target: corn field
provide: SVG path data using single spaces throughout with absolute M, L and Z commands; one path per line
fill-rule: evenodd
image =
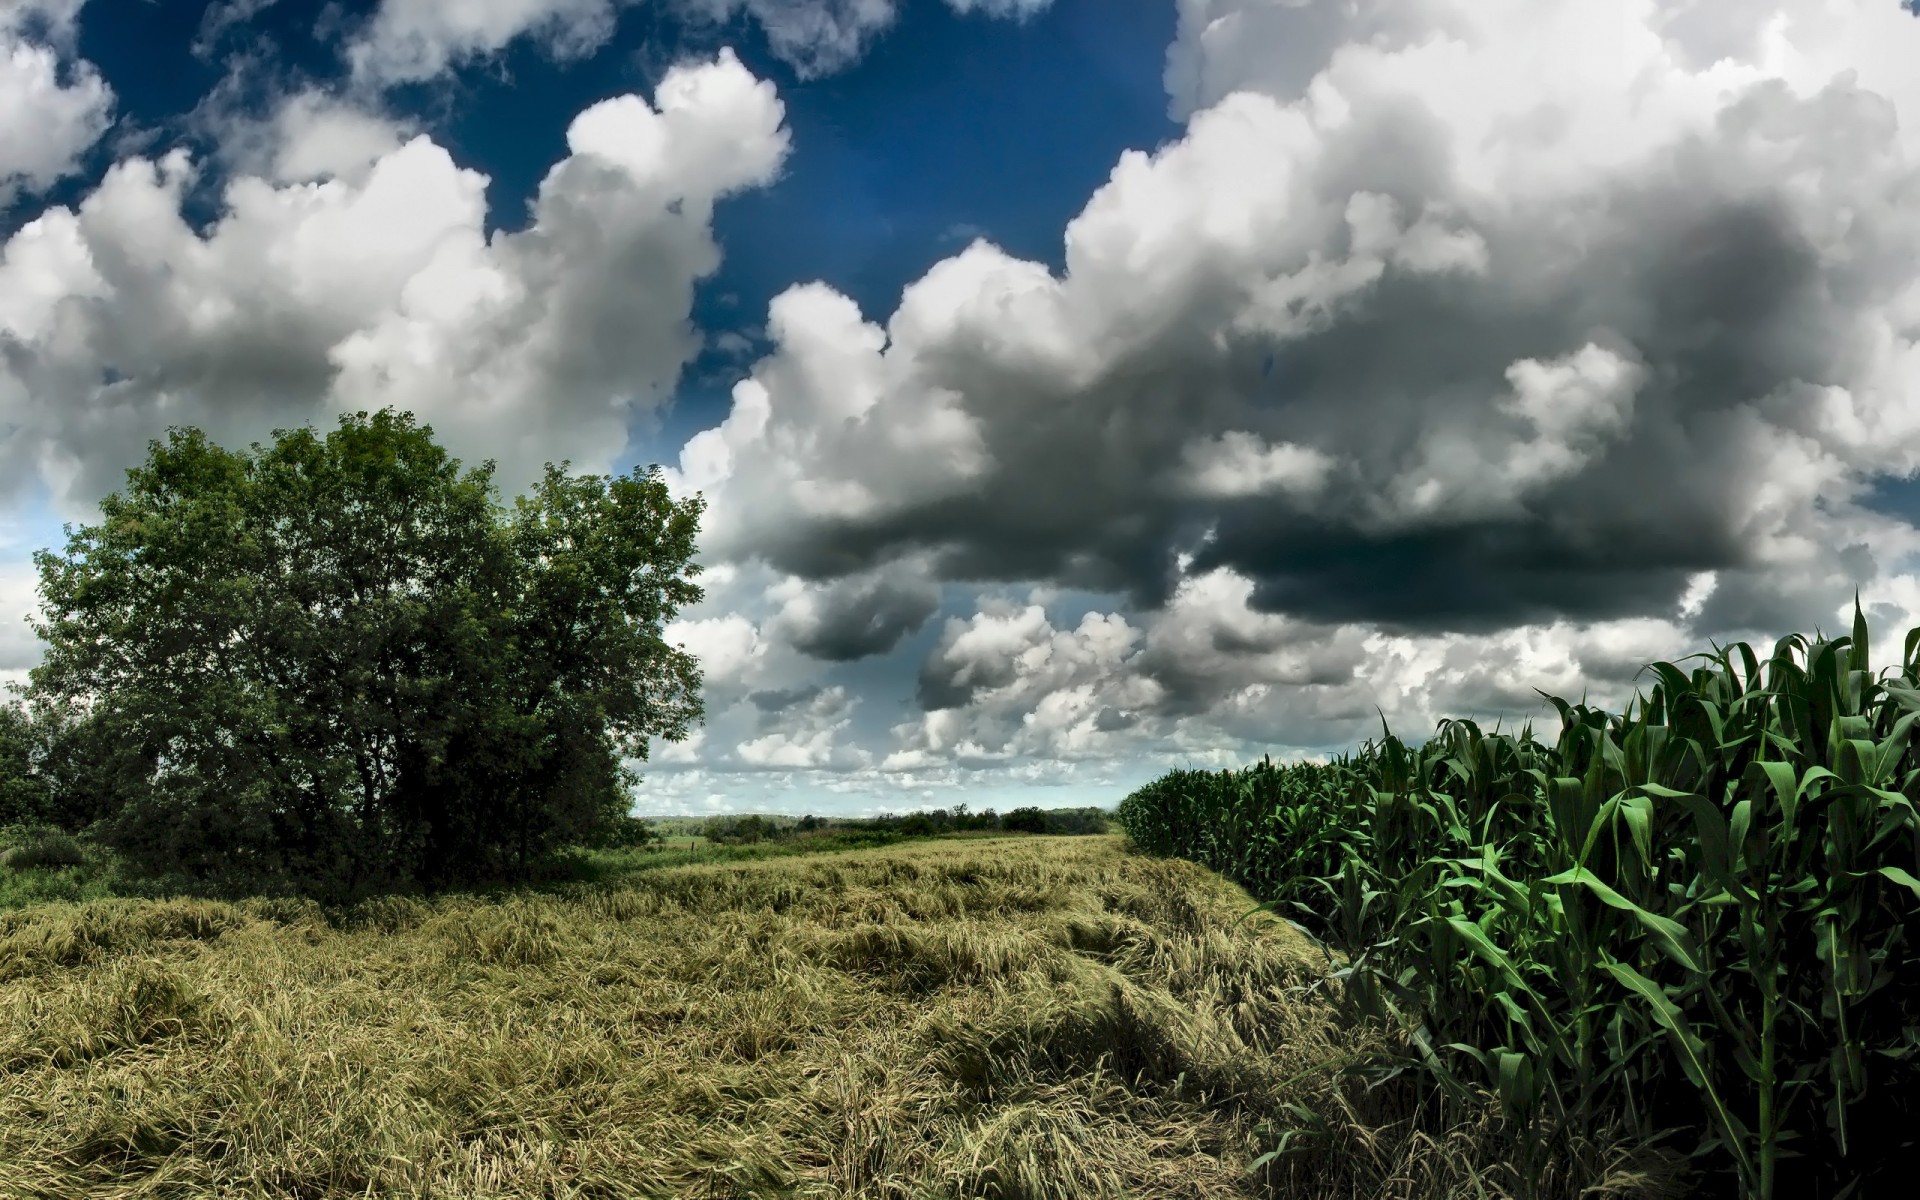
M 1851 638 L 1783 637 L 1763 667 L 1747 643 L 1645 669 L 1654 679 L 1619 715 L 1549 697 L 1563 723 L 1554 746 L 1449 719 L 1416 751 L 1390 734 L 1326 765 L 1260 763 L 1239 772 L 1173 771 L 1123 801 L 1117 819 L 1139 849 L 1196 860 L 1223 873 L 1345 957 L 1325 985 L 1353 1015 L 1396 1024 L 1413 1053 L 1354 1067 L 1379 1081 L 1407 1074 L 1444 1105 L 1464 1099 L 1470 1079 L 1494 1090 L 1529 1156 L 1544 1154 L 1552 1135 L 1616 1114 L 1649 1141 L 1671 1136 L 1728 1195 L 1852 1197 L 1892 1194 L 1898 1168 L 1920 1164 L 1920 974 L 1912 950 L 1920 925 L 1920 758 L 1911 735 L 1920 710 L 1920 628 L 1907 633 L 1902 664 L 1876 677 L 1857 597 Z M 1299 1110 L 1273 1153 L 1283 1155 L 1311 1143 L 1319 1124 Z

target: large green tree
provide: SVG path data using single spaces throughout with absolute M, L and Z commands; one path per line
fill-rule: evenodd
M 703 500 L 672 501 L 655 467 L 623 478 L 572 477 L 556 466 L 509 511 L 495 501 L 491 462 L 465 472 L 409 415 L 349 414 L 328 436 L 292 429 L 245 454 L 221 449 L 196 430 L 175 430 L 101 507 L 101 522 L 70 531 L 66 552 L 38 554 L 46 660 L 32 674 L 31 697 L 79 712 L 71 743 L 96 746 L 111 778 L 87 782 L 100 835 L 140 867 L 254 887 L 287 886 L 329 895 L 412 882 L 444 883 L 524 871 L 557 843 L 596 838 L 627 811 L 627 758 L 645 759 L 650 734 L 677 740 L 702 716 L 698 663 L 660 638 L 663 623 L 701 595 L 692 558 Z

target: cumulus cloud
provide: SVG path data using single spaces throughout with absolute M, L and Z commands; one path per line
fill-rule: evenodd
M 418 126 L 410 120 L 390 114 L 366 99 L 331 92 L 321 87 L 304 86 L 285 92 L 258 110 L 235 95 L 218 90 L 200 105 L 199 122 L 213 138 L 223 165 L 229 173 L 256 176 L 278 184 L 323 182 L 331 178 L 362 186 L 373 167 L 419 135 Z M 228 82 L 242 80 L 243 73 L 234 73 Z
M 772 180 L 788 151 L 782 104 L 726 50 L 713 61 L 669 71 L 651 102 L 619 96 L 585 109 L 567 129 L 569 154 L 543 180 L 525 231 L 485 236 L 484 175 L 463 168 L 425 135 L 403 141 L 375 120 L 298 98 L 280 110 L 270 177 L 239 175 L 225 185 L 223 216 L 202 236 L 181 217 L 182 197 L 199 168 L 184 150 L 120 162 L 76 209 L 51 208 L 0 247 L 0 420 L 15 427 L 0 452 L 8 480 L 42 479 L 65 503 L 85 505 L 118 482 L 119 471 L 170 424 L 196 424 L 224 443 L 244 443 L 278 426 L 391 404 L 417 412 L 465 459 L 498 458 L 505 488 L 524 486 L 548 459 L 604 471 L 625 447 L 630 416 L 662 401 L 699 345 L 688 319 L 693 284 L 719 264 L 709 225 L 718 198 Z
M 1185 576 L 1227 570 L 1249 582 L 1252 609 L 1325 625 L 1359 621 L 1395 636 L 1597 625 L 1670 613 L 1702 572 L 1718 581 L 1691 617 L 1696 631 L 1793 628 L 1824 617 L 1834 597 L 1896 569 L 1915 541 L 1906 523 L 1850 504 L 1875 475 L 1920 470 L 1920 412 L 1908 400 L 1920 375 L 1920 207 L 1920 85 L 1897 65 L 1920 52 L 1920 25 L 1893 5 L 1830 10 L 1809 0 L 1774 5 L 1431 0 L 1308 6 L 1289 0 L 1186 0 L 1167 80 L 1186 135 L 1152 154 L 1128 151 L 1067 230 L 1061 275 L 978 240 L 910 285 L 892 317 L 871 319 L 825 284 L 791 288 L 770 306 L 770 350 L 736 391 L 728 421 L 688 443 L 677 475 L 712 497 L 710 548 L 820 583 L 919 557 L 938 581 L 1034 582 L 1121 596 L 1137 612 L 1164 608 Z
M 450 4 L 440 0 L 383 0 L 375 13 L 344 50 L 354 79 L 389 85 L 427 80 L 474 59 L 494 54 L 522 35 L 532 38 L 554 61 L 565 62 L 588 57 L 604 45 L 617 26 L 616 0 L 492 0 L 479 4 Z
M 214 0 L 203 12 L 200 25 L 191 49 L 195 56 L 204 60 L 211 58 L 217 45 L 230 33 L 242 27 L 277 2 L 277 0 Z
M 738 15 L 748 16 L 761 27 L 774 54 L 793 69 L 803 81 L 835 73 L 858 61 L 897 18 L 899 0 L 679 0 L 684 12 L 709 21 L 725 21 Z M 1051 0 L 946 0 L 947 6 L 957 13 L 1026 20 L 1050 7 Z
M 951 801 L 952 786 L 1114 786 L 1122 774 L 1351 744 L 1379 727 L 1419 737 L 1440 717 L 1540 711 L 1534 688 L 1619 706 L 1642 664 L 1729 638 L 1842 625 L 1840 605 L 1858 585 L 1877 631 L 1920 621 L 1920 532 L 1862 503 L 1876 479 L 1920 471 L 1920 72 L 1920 24 L 1893 4 L 1715 0 L 1182 0 L 1164 83 L 1184 136 L 1154 152 L 1128 151 L 1063 233 L 1064 271 L 1011 257 L 981 233 L 906 289 L 893 313 L 866 313 L 827 282 L 799 283 L 771 301 L 764 335 L 723 346 L 751 360 L 724 422 L 688 441 L 668 482 L 711 500 L 701 540 L 710 596 L 665 631 L 702 660 L 710 719 L 697 740 L 656 749 L 654 785 L 690 811 L 755 804 L 720 773 L 898 808 Z M 707 221 L 718 197 L 772 179 L 787 151 L 778 99 L 728 56 L 671 73 L 651 103 L 625 96 L 582 113 L 523 233 L 483 237 L 483 179 L 365 99 L 385 84 L 430 78 L 531 37 L 559 60 L 596 51 L 626 0 L 511 0 L 461 7 L 388 0 L 348 44 L 358 99 L 294 90 L 223 140 L 242 167 L 216 226 L 196 235 L 178 213 L 199 165 L 180 152 L 121 164 L 76 210 L 55 209 L 0 248 L 0 469 L 90 499 L 161 425 L 187 420 L 234 442 L 302 417 L 397 401 L 424 413 L 465 456 L 604 467 L 697 347 L 688 289 L 718 261 Z M 695 21 L 751 20 L 803 78 L 840 70 L 871 49 L 898 14 L 895 0 L 679 0 Z M 937 620 L 903 713 L 862 690 L 870 664 Z M 1046 7 L 1030 0 L 947 0 L 952 10 L 1017 20 Z
M 891 571 L 844 577 L 820 586 L 795 578 L 785 579 L 768 594 L 783 605 L 770 624 L 771 631 L 805 654 L 829 662 L 850 661 L 890 652 L 905 637 L 920 629 L 940 605 L 940 588 L 923 574 Z
M 873 755 L 860 747 L 836 743 L 851 724 L 851 714 L 861 701 L 841 685 L 779 696 L 786 701 L 776 710 L 763 710 L 770 719 L 763 723 L 768 731 L 735 746 L 737 760 L 748 767 L 771 769 L 856 769 L 871 765 Z M 762 692 L 755 697 L 757 704 L 770 694 Z
M 1058 624 L 1045 604 L 987 597 L 972 617 L 951 618 L 920 672 L 921 715 L 892 727 L 896 748 L 877 769 L 922 774 L 948 768 L 979 769 L 1018 762 L 1113 762 L 1221 765 L 1244 761 L 1247 746 L 1297 757 L 1379 736 L 1382 719 L 1395 734 L 1418 741 L 1444 717 L 1470 717 L 1517 732 L 1523 718 L 1542 716 L 1546 705 L 1536 690 L 1619 709 L 1631 699 L 1647 662 L 1678 659 L 1695 651 L 1683 606 L 1649 616 L 1583 623 L 1561 620 L 1485 633 L 1388 634 L 1364 622 L 1324 623 L 1253 609 L 1251 580 L 1223 568 L 1184 579 L 1164 609 L 1132 618 L 1119 612 L 1088 612 L 1071 628 Z M 1883 604 L 1875 620 L 1920 619 L 1920 588 L 1911 576 Z M 1696 604 L 1714 589 L 1713 579 L 1702 577 L 1689 602 Z
M 774 54 L 793 68 L 801 79 L 812 79 L 842 70 L 860 58 L 875 39 L 895 22 L 897 0 L 680 0 L 686 14 L 712 22 L 723 22 L 743 13 L 760 25 Z
M 621 11 L 639 0 L 490 0 L 482 4 L 449 4 L 441 0 L 382 0 L 378 10 L 348 42 L 344 52 L 356 82 L 381 86 L 422 81 L 499 52 L 521 37 L 533 41 L 549 58 L 562 63 L 593 56 L 613 37 Z M 772 52 L 805 80 L 835 73 L 855 63 L 897 19 L 898 0 L 675 0 L 673 12 L 697 25 L 715 26 L 743 16 L 759 25 Z M 1025 20 L 1046 9 L 1052 0 L 945 0 L 958 13 Z
M 115 96 L 93 65 L 73 56 L 77 19 L 84 0 L 12 0 L 0 15 L 0 212 L 22 195 L 36 193 L 80 169 L 82 157 L 110 127 Z

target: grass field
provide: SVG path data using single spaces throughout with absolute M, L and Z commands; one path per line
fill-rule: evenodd
M 1449 1131 L 1423 1130 L 1407 1097 L 1333 1082 L 1329 1064 L 1388 1044 L 1387 1034 L 1344 1027 L 1312 992 L 1326 960 L 1292 925 L 1250 909 L 1245 893 L 1191 863 L 1134 855 L 1117 836 L 942 839 L 867 850 L 655 869 L 569 892 L 371 902 L 341 913 L 294 901 L 115 900 L 42 904 L 0 916 L 0 1196 L 443 1197 L 1381 1197 L 1515 1195 L 1495 1116 Z M 1578 1167 L 1541 1184 L 1568 1197 L 1612 1172 L 1607 1195 L 1659 1194 L 1599 1140 L 1576 1145 Z M 1307 1128 L 1301 1151 L 1250 1175 L 1247 1166 L 1277 1140 L 1276 1120 Z

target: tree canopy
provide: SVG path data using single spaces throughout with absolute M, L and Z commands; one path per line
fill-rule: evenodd
M 63 800 L 19 792 L 92 828 L 139 869 L 333 895 L 407 883 L 437 884 L 523 872 L 555 845 L 603 838 L 628 813 L 629 759 L 646 759 L 649 736 L 679 739 L 703 716 L 698 662 L 661 639 L 664 622 L 702 597 L 692 559 L 703 499 L 672 500 L 655 466 L 623 477 L 573 476 L 557 465 L 508 509 L 497 502 L 490 462 L 466 471 L 410 415 L 349 414 L 325 438 L 308 429 L 282 431 L 245 453 L 218 448 L 196 429 L 174 430 L 102 505 L 100 522 L 69 530 L 65 552 L 37 554 L 46 654 L 26 693 L 46 724 L 41 755 Z M 3 742 L 23 747 L 31 740 L 16 728 Z

